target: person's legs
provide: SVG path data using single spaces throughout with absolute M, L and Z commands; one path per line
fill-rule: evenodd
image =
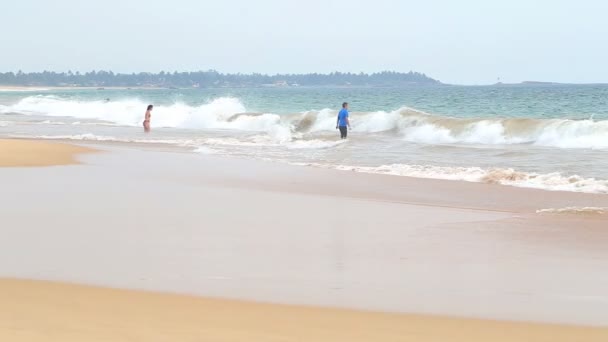
M 340 126 L 339 128 L 341 136 L 341 139 L 346 139 L 347 137 L 347 127 L 345 126 Z

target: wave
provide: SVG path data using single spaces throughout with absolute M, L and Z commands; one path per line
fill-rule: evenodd
M 608 213 L 608 208 L 602 207 L 566 207 L 564 208 L 555 208 L 541 209 L 536 211 L 537 214 L 575 214 L 596 215 L 603 215 Z
M 82 101 L 66 99 L 54 96 L 44 96 L 40 95 L 22 98 L 18 103 L 8 106 L 0 106 L 0 113 L 11 113 L 30 114 L 60 117 L 71 117 L 85 119 L 92 119 L 116 123 L 127 126 L 140 126 L 144 115 L 145 109 L 148 104 L 137 99 L 132 99 L 112 101 Z M 235 98 L 219 98 L 203 106 L 194 107 L 179 103 L 168 106 L 157 106 L 154 111 L 154 123 L 160 127 L 180 127 L 184 128 L 213 127 L 215 123 L 225 122 L 233 115 L 245 111 L 244 106 Z
M 346 143 L 345 140 L 332 141 L 316 140 L 297 140 L 287 143 L 277 143 L 265 136 L 253 136 L 246 139 L 238 139 L 229 137 L 217 138 L 170 139 L 130 138 L 126 138 L 103 135 L 98 135 L 90 133 L 82 133 L 84 134 L 64 135 L 38 135 L 34 136 L 20 135 L 9 135 L 15 138 L 29 138 L 51 140 L 64 140 L 85 141 L 106 142 L 129 143 L 156 144 L 161 144 L 174 145 L 180 147 L 184 147 L 193 148 L 195 152 L 210 153 L 213 147 L 226 146 L 255 147 L 284 147 L 288 149 L 297 149 L 301 150 L 310 149 L 324 149 L 334 147 Z
M 112 136 L 98 135 L 90 133 L 83 133 L 85 134 L 65 135 L 38 135 L 34 136 L 24 135 L 14 135 L 16 134 L 8 135 L 12 138 L 39 139 L 50 140 L 67 140 L 82 141 L 105 142 L 128 143 L 156 144 L 160 145 L 164 144 L 168 145 L 172 145 L 180 147 L 184 147 L 195 148 L 199 146 L 198 140 L 194 139 L 148 139 L 126 138 L 121 138 Z
M 410 108 L 405 107 L 394 111 L 382 111 L 363 113 L 352 113 L 353 133 L 373 133 L 392 134 L 408 142 L 431 144 L 461 144 L 494 145 L 527 144 L 546 147 L 567 148 L 586 148 L 601 149 L 608 148 L 608 121 L 557 119 L 503 118 L 455 118 L 429 114 Z M 325 132 L 335 132 L 336 111 L 328 109 L 285 115 L 270 113 L 250 113 L 237 98 L 221 97 L 199 106 L 192 106 L 182 103 L 155 107 L 152 120 L 154 126 L 161 127 L 196 129 L 215 129 L 258 132 L 263 132 L 274 142 L 282 143 Z M 24 98 L 14 105 L 0 107 L 0 113 L 13 113 L 71 117 L 82 119 L 92 119 L 127 126 L 140 126 L 147 103 L 137 99 L 110 101 L 79 101 L 50 96 L 37 95 Z
M 608 148 L 608 120 L 600 121 L 590 120 L 510 118 L 506 119 L 461 119 L 437 116 L 421 113 L 412 114 L 406 110 L 399 112 L 407 118 L 400 123 L 400 128 L 405 134 L 406 140 L 425 143 L 456 143 L 494 145 L 529 144 L 538 146 L 564 148 Z
M 376 167 L 318 164 L 312 163 L 308 164 L 294 163 L 298 165 L 304 165 L 348 171 L 420 178 L 463 181 L 496 184 L 553 191 L 561 191 L 608 194 L 608 180 L 600 180 L 593 178 L 586 178 L 578 176 L 566 176 L 559 173 L 550 173 L 544 174 L 523 172 L 512 169 L 505 169 L 499 168 L 485 169 L 477 167 L 453 167 L 422 165 L 393 164 Z
M 537 173 L 520 171 L 510 168 L 453 167 L 447 166 L 398 164 L 383 165 L 375 167 L 369 166 L 357 166 L 299 162 L 293 161 L 288 164 L 303 166 L 308 166 L 356 172 L 420 178 L 462 181 L 504 185 L 553 191 L 561 191 L 604 194 L 608 194 L 608 180 L 581 177 L 577 175 L 565 175 L 558 172 L 548 173 Z M 309 140 L 297 140 L 287 143 L 274 142 L 266 136 L 260 135 L 251 136 L 246 139 L 239 139 L 231 137 L 213 138 L 156 139 L 148 138 L 126 138 L 86 133 L 73 135 L 45 135 L 29 136 L 11 135 L 11 137 L 23 138 L 108 142 L 154 144 L 164 144 L 187 148 L 195 152 L 206 154 L 216 153 L 231 154 L 224 148 L 233 146 L 246 147 L 285 147 L 289 149 L 323 149 L 336 147 L 349 142 L 347 140 L 329 141 L 313 139 Z M 269 160 L 281 161 L 279 159 L 269 158 Z

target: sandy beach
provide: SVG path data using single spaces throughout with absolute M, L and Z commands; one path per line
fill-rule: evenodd
M 0 85 L 0 92 L 12 92 L 33 91 L 44 91 L 50 89 L 50 87 L 46 87 L 26 86 L 18 86 Z
M 0 156 L 0 167 L 28 167 L 43 166 L 66 165 L 77 163 L 76 155 L 84 153 L 90 153 L 94 151 L 93 149 L 67 144 L 42 141 L 17 140 L 13 139 L 0 139 L 0 150 L 2 153 Z
M 2 279 L 0 283 L 0 300 L 3 305 L 0 311 L 0 340 L 14 342 L 37 341 L 57 342 L 104 341 L 314 341 L 322 342 L 349 341 L 497 341 L 552 341 L 605 341 L 608 336 L 608 328 L 596 328 L 477 320 L 402 314 L 396 314 L 270 304 L 100 288 L 57 283 Z
M 34 92 L 54 90 L 84 90 L 88 89 L 95 90 L 118 90 L 141 89 L 161 89 L 164 87 L 138 86 L 133 86 L 129 87 L 123 86 L 16 86 L 0 85 L 0 92 Z
M 91 146 L 106 153 L 82 153 L 92 149 L 62 144 L 16 140 L 2 142 L 0 162 L 13 167 L 0 168 L 2 235 L 0 242 L 0 339 L 14 341 L 173 341 L 177 340 L 264 341 L 603 341 L 608 339 L 607 217 L 600 213 L 536 214 L 541 209 L 576 207 L 608 207 L 608 196 L 581 193 L 551 192 L 486 184 L 408 178 L 291 166 L 245 159 L 99 145 Z M 42 165 L 59 165 L 51 168 L 18 167 L 34 165 L 42 155 L 49 156 Z

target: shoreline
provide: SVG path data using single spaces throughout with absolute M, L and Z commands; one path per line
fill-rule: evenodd
M 12 86 L 0 85 L 0 92 L 4 91 L 7 92 L 18 92 L 22 91 L 26 92 L 62 90 L 130 90 L 128 89 L 137 90 L 143 90 L 166 89 L 170 89 L 172 88 L 161 87 L 157 87 L 135 86 L 131 87 L 121 86 Z M 182 89 L 190 89 L 188 88 L 179 88 Z
M 543 196 L 571 198 L 562 202 L 560 206 L 527 206 L 519 204 L 520 208 L 506 208 L 488 203 L 479 198 L 475 198 L 476 205 L 455 205 L 450 201 L 439 203 L 433 201 L 407 200 L 399 199 L 391 193 L 373 199 L 381 202 L 406 204 L 502 213 L 513 213 L 518 212 L 547 217 L 562 217 L 575 216 L 588 219 L 608 219 L 608 195 L 602 193 L 580 192 L 564 190 L 554 190 L 486 182 L 405 176 L 385 173 L 375 173 L 348 169 L 286 163 L 279 161 L 255 159 L 238 156 L 194 153 L 191 148 L 164 144 L 128 143 L 117 141 L 76 141 L 68 139 L 53 139 L 18 137 L 0 137 L 0 148 L 5 152 L 0 158 L 0 167 L 37 167 L 82 164 L 82 158 L 89 154 L 106 151 L 137 151 L 145 153 L 176 154 L 188 155 L 192 158 L 209 159 L 217 159 L 240 165 L 264 165 L 293 172 L 297 174 L 307 174 L 307 170 L 320 174 L 337 174 L 349 179 L 372 180 L 384 180 L 387 184 L 412 183 L 430 187 L 440 185 L 440 191 L 462 188 L 476 189 L 476 192 L 486 192 L 504 191 L 510 194 L 527 193 L 528 200 L 532 198 L 541 203 Z M 282 187 L 277 189 L 271 184 L 246 183 L 246 186 L 260 189 L 267 188 L 273 191 L 283 191 Z M 301 187 L 290 187 L 287 192 L 293 191 L 308 193 L 309 189 Z M 355 192 L 349 195 L 358 199 L 362 195 Z M 363 194 L 363 198 L 370 199 L 368 194 Z M 425 187 L 421 187 L 417 190 L 422 192 Z
M 330 165 L 296 162 L 289 162 L 277 160 L 270 160 L 230 155 L 220 155 L 212 153 L 206 156 L 219 156 L 223 158 L 245 159 L 255 162 L 266 162 L 290 167 L 318 169 L 336 171 L 342 173 L 354 173 L 362 175 L 369 175 L 383 177 L 392 177 L 434 182 L 449 182 L 479 184 L 519 189 L 540 191 L 550 193 L 561 193 L 584 194 L 595 196 L 608 196 L 608 193 L 600 191 L 591 191 L 544 188 L 539 186 L 529 186 L 516 184 L 502 183 L 494 181 L 457 179 L 438 177 L 427 177 L 411 175 L 403 175 L 395 173 L 369 171 L 370 167 L 339 165 Z M 169 143 L 155 142 L 151 143 L 139 141 L 132 142 L 119 140 L 96 140 L 60 138 L 28 137 L 13 136 L 4 137 L 0 136 L 0 140 L 17 141 L 48 142 L 76 146 L 98 148 L 121 148 L 146 151 L 156 151 L 194 154 L 204 158 L 204 154 L 196 153 L 196 147 L 176 145 Z M 591 213 L 588 209 L 594 209 L 595 214 L 599 215 L 608 214 L 608 207 L 599 207 L 593 206 L 577 207 L 567 206 L 556 208 L 539 208 L 535 209 L 544 212 L 564 210 L 562 214 L 566 212 Z M 528 171 L 522 171 L 525 175 Z
M 441 189 L 464 188 L 479 189 L 476 191 L 504 191 L 510 193 L 526 193 L 537 201 L 542 203 L 542 197 L 570 197 L 570 200 L 563 201 L 561 206 L 525 206 L 526 210 L 494 206 L 479 199 L 475 199 L 476 205 L 454 205 L 449 201 L 441 203 L 416 200 L 412 201 L 397 199 L 392 194 L 373 199 L 381 202 L 409 204 L 445 208 L 511 213 L 518 212 L 548 217 L 561 217 L 576 216 L 588 219 L 605 219 L 608 212 L 608 195 L 601 193 L 581 192 L 562 190 L 554 190 L 486 182 L 405 176 L 383 173 L 375 173 L 348 169 L 286 163 L 278 161 L 254 159 L 228 155 L 198 154 L 186 147 L 161 144 L 128 143 L 117 141 L 76 141 L 68 139 L 56 139 L 9 137 L 0 137 L 0 148 L 4 152 L 0 159 L 0 167 L 37 167 L 81 164 L 82 156 L 103 151 L 139 151 L 145 153 L 178 154 L 189 155 L 194 158 L 223 160 L 238 164 L 265 165 L 304 174 L 309 170 L 316 173 L 340 174 L 347 178 L 365 180 L 382 179 L 391 184 L 398 184 L 402 182 L 432 186 L 439 184 Z M 253 183 L 246 185 L 255 188 L 269 188 L 275 191 L 284 191 L 269 184 L 260 185 Z M 298 187 L 287 191 L 310 192 L 305 188 Z M 352 197 L 357 198 L 361 196 L 355 192 Z M 586 202 L 575 203 L 586 198 Z M 363 196 L 368 199 L 368 195 Z
M 317 307 L 288 305 L 206 298 L 172 294 L 136 291 L 41 281 L 0 279 L 0 298 L 4 308 L 0 312 L 0 338 L 12 341 L 46 342 L 95 341 L 165 341 L 170 340 L 189 341 L 208 340 L 265 342 L 270 341 L 421 341 L 503 342 L 510 341 L 550 341 L 555 342 L 581 340 L 590 342 L 605 341 L 608 337 L 608 328 L 486 320 L 410 314 L 398 314 Z
M 608 196 L 517 188 L 488 184 L 377 175 L 301 167 L 254 160 L 120 146 L 87 142 L 73 146 L 107 152 L 78 155 L 87 167 L 25 168 L 0 168 L 0 183 L 7 201 L 0 206 L 5 239 L 0 240 L 0 290 L 0 297 L 14 298 L 8 313 L 13 321 L 0 329 L 12 341 L 77 341 L 95 338 L 121 341 L 128 332 L 146 341 L 195 339 L 201 336 L 230 341 L 320 341 L 359 340 L 408 341 L 443 341 L 456 335 L 463 341 L 537 341 L 605 340 L 608 336 L 608 281 L 602 274 L 608 261 L 606 219 L 603 215 L 535 213 L 543 207 L 608 206 Z M 217 331 L 203 325 L 199 317 L 213 317 L 219 311 L 222 329 Z M 111 314 L 116 307 L 124 308 L 123 316 L 115 317 Z M 113 307 L 98 315 L 99 305 Z M 33 281 L 13 279 L 44 279 L 48 281 Z M 217 309 L 208 312 L 210 303 Z

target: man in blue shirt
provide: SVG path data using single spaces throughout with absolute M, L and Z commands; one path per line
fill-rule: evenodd
M 348 130 L 351 126 L 349 120 L 348 103 L 344 102 L 340 111 L 337 118 L 337 124 L 336 128 L 340 130 L 341 139 L 346 139 Z

